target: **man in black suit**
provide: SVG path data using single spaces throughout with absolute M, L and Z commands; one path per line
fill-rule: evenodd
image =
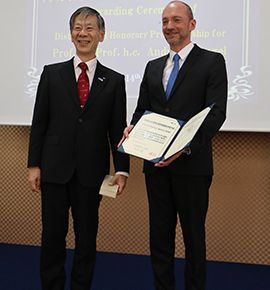
M 175 232 L 178 214 L 180 220 L 185 248 L 185 290 L 205 290 L 206 262 L 205 229 L 205 222 L 208 205 L 208 198 L 213 172 L 211 140 L 220 128 L 226 118 L 227 88 L 227 77 L 224 59 L 221 54 L 208 51 L 199 47 L 191 42 L 191 33 L 195 28 L 196 24 L 191 8 L 185 3 L 181 1 L 172 1 L 165 8 L 162 15 L 163 34 L 170 47 L 170 54 L 152 61 L 147 64 L 141 85 L 139 99 L 130 126 L 125 129 L 123 138 L 127 138 L 130 131 L 146 110 L 186 121 L 206 107 L 215 104 L 194 138 L 189 147 L 169 158 L 156 164 L 149 162 L 144 162 L 144 170 L 148 195 L 150 223 L 150 250 L 156 290 L 175 290 L 174 265 L 175 241 Z M 181 58 L 175 62 L 180 68 L 170 93 L 166 95 L 169 79 L 174 66 L 174 57 L 177 53 Z
M 99 42 L 103 41 L 105 33 L 105 26 L 103 18 L 96 10 L 88 7 L 82 7 L 73 13 L 70 19 L 71 38 L 76 50 L 76 56 L 68 61 L 56 64 L 45 66 L 39 83 L 33 117 L 30 137 L 28 165 L 30 186 L 33 191 L 38 192 L 41 188 L 42 206 L 41 282 L 43 290 L 64 290 L 65 280 L 65 272 L 64 267 L 66 254 L 65 245 L 65 240 L 68 229 L 69 207 L 72 213 L 75 237 L 75 247 L 73 265 L 71 276 L 71 290 L 89 290 L 93 274 L 96 252 L 96 238 L 98 226 L 98 210 L 100 202 L 99 188 L 105 175 L 109 173 L 110 147 L 112 152 L 114 167 L 116 172 L 111 183 L 119 185 L 119 194 L 124 190 L 129 168 L 129 158 L 116 151 L 117 145 L 126 125 L 126 97 L 124 76 L 100 64 L 96 58 L 96 52 Z M 84 90 L 80 100 L 79 95 L 83 91 L 76 86 L 82 76 L 81 81 Z

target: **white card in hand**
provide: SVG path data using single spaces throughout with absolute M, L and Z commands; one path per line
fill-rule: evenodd
M 107 175 L 106 175 L 100 188 L 100 190 L 99 194 L 110 197 L 115 198 L 116 198 L 118 189 L 119 186 L 117 184 L 113 185 L 110 185 L 111 179 L 112 181 L 113 176 Z

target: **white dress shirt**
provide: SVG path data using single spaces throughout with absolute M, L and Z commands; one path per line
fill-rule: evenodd
M 89 88 L 90 88 L 93 81 L 94 76 L 97 64 L 97 58 L 95 58 L 83 63 L 85 63 L 87 65 L 88 69 L 86 72 L 89 80 Z M 79 76 L 82 70 L 81 69 L 79 66 L 79 64 L 84 61 L 79 60 L 81 59 L 76 55 L 75 55 L 73 63 L 74 63 L 74 67 L 76 79 L 77 82 L 79 77 Z
M 174 65 L 173 58 L 176 53 L 177 52 L 170 50 L 169 56 L 166 63 L 163 73 L 163 77 L 162 81 L 163 83 L 164 91 L 166 91 L 167 84 L 171 73 Z M 180 55 L 179 64 L 179 71 L 180 69 L 187 57 L 191 51 L 193 49 L 194 45 L 191 41 L 190 43 L 183 48 L 183 49 L 178 52 L 179 57 Z

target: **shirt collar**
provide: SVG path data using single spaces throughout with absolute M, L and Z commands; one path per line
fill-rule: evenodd
M 96 67 L 97 63 L 97 59 L 95 56 L 95 58 L 90 60 L 86 62 L 85 62 L 88 67 L 88 70 L 91 71 Z M 73 62 L 74 64 L 74 68 L 76 69 L 81 62 L 82 62 L 78 56 L 76 55 L 75 54 Z
M 190 53 L 194 46 L 194 43 L 191 42 L 182 49 L 178 52 L 179 55 L 182 61 L 184 61 L 187 57 L 189 53 Z M 175 51 L 170 50 L 169 57 L 170 61 L 173 62 L 173 58 L 176 53 Z

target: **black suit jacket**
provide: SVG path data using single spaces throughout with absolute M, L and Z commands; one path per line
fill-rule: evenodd
M 115 171 L 129 171 L 129 160 L 127 155 L 117 152 L 117 145 L 122 136 L 126 123 L 126 97 L 124 76 L 102 65 L 98 62 L 87 102 L 84 108 L 80 108 L 78 92 L 73 63 L 73 59 L 66 62 L 45 66 L 41 78 L 38 88 L 32 123 L 29 146 L 28 167 L 37 166 L 41 167 L 41 178 L 43 182 L 63 183 L 67 182 L 76 169 L 80 182 L 87 186 L 99 186 L 105 174 L 109 173 L 110 147 L 112 152 Z
M 167 102 L 162 82 L 163 72 L 167 61 L 168 55 L 149 62 L 146 67 L 140 89 L 140 93 L 136 109 L 132 119 L 131 124 L 135 124 L 143 114 L 146 109 L 161 114 L 186 121 L 197 113 L 209 105 L 214 104 L 214 106 L 196 135 L 190 145 L 192 155 L 187 155 L 183 154 L 168 167 L 176 174 L 194 174 L 209 175 L 213 174 L 212 149 L 211 140 L 221 127 L 226 117 L 227 89 L 227 76 L 224 59 L 221 54 L 202 49 L 195 44 L 192 50 L 185 61 L 179 72 L 169 99 Z M 144 162 L 144 172 L 158 172 L 159 168 L 154 167 L 151 162 Z

